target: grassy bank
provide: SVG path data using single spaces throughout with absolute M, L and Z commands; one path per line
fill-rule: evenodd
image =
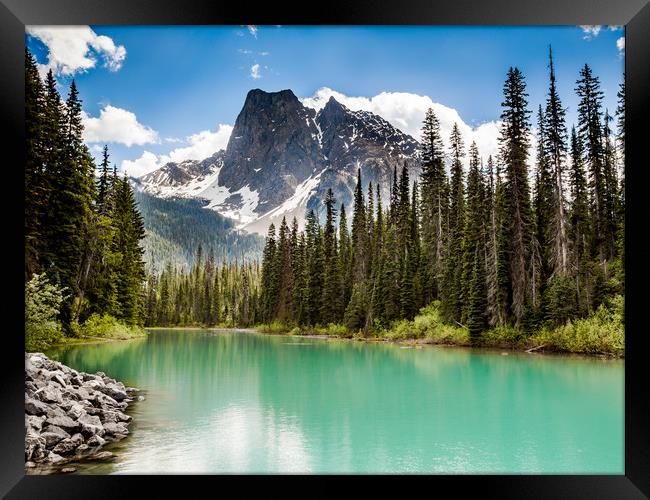
M 93 313 L 83 324 L 75 323 L 71 326 L 71 334 L 64 334 L 61 325 L 51 320 L 45 324 L 33 324 L 26 328 L 26 340 L 25 347 L 26 351 L 39 351 L 57 345 L 65 344 L 82 343 L 89 341 L 99 341 L 126 340 L 146 336 L 146 331 L 141 327 L 124 323 L 109 315 L 100 316 Z
M 597 311 L 587 317 L 573 320 L 559 326 L 551 326 L 545 325 L 534 331 L 529 332 L 510 326 L 495 327 L 486 331 L 477 339 L 472 339 L 467 329 L 461 326 L 448 324 L 442 321 L 438 304 L 435 303 L 422 309 L 412 321 L 402 320 L 395 322 L 387 328 L 377 328 L 369 330 L 365 336 L 362 331 L 352 332 L 342 325 L 332 324 L 326 326 L 302 327 L 288 325 L 280 322 L 258 325 L 256 329 L 264 333 L 298 335 L 316 335 L 340 338 L 353 338 L 362 340 L 411 341 L 420 343 L 480 347 L 552 352 L 565 352 L 616 357 L 624 357 L 623 297 L 619 296 L 606 305 L 601 305 Z

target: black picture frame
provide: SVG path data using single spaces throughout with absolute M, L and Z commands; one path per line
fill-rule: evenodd
M 308 14 L 306 7 L 290 7 L 267 1 L 258 5 L 240 2 L 219 3 L 193 0 L 0 0 L 0 96 L 4 134 L 2 199 L 9 203 L 4 212 L 4 224 L 9 232 L 7 245 L 17 262 L 5 265 L 6 291 L 17 303 L 3 307 L 11 322 L 5 324 L 3 343 L 0 424 L 3 464 L 0 468 L 0 494 L 9 498 L 116 498 L 132 494 L 137 481 L 152 497 L 156 491 L 169 491 L 171 480 L 191 482 L 190 494 L 198 494 L 204 483 L 217 481 L 219 489 L 206 490 L 218 493 L 224 484 L 237 480 L 246 488 L 251 486 L 250 477 L 224 476 L 26 476 L 24 468 L 24 420 L 23 399 L 24 377 L 24 343 L 20 332 L 24 324 L 22 294 L 23 243 L 22 192 L 11 186 L 24 185 L 24 55 L 25 25 L 203 24 L 311 24 L 560 25 L 625 25 L 626 117 L 626 167 L 626 217 L 626 282 L 625 437 L 625 475 L 477 475 L 392 476 L 391 480 L 415 479 L 433 495 L 443 486 L 451 488 L 454 496 L 472 491 L 482 497 L 519 498 L 647 498 L 650 494 L 650 394 L 643 382 L 646 363 L 645 339 L 649 334 L 643 326 L 645 300 L 643 286 L 649 282 L 648 264 L 650 257 L 645 241 L 647 206 L 645 192 L 650 164 L 644 150 L 646 140 L 644 122 L 650 118 L 650 4 L 645 0 L 576 0 L 567 5 L 566 0 L 493 0 L 483 2 L 464 0 L 437 3 L 423 0 L 392 0 L 379 2 L 367 0 L 329 1 Z M 386 477 L 354 476 L 365 487 L 383 487 Z M 337 491 L 330 478 L 316 494 Z M 300 492 L 311 495 L 315 491 L 293 486 L 281 493 Z M 314 477 L 290 477 L 291 482 L 318 479 Z

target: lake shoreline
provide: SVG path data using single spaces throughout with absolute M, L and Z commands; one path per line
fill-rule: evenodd
M 468 345 L 449 342 L 439 342 L 424 338 L 415 338 L 395 339 L 376 337 L 349 337 L 334 335 L 327 335 L 312 333 L 297 333 L 274 331 L 266 331 L 262 328 L 248 327 L 234 327 L 174 326 L 172 327 L 144 327 L 145 331 L 175 330 L 192 331 L 232 331 L 254 333 L 277 336 L 308 338 L 324 340 L 334 340 L 382 344 L 383 343 L 400 345 L 418 349 L 428 346 L 469 349 L 478 352 L 501 352 L 503 356 L 510 353 L 544 355 L 549 356 L 560 356 L 583 357 L 593 359 L 617 360 L 624 359 L 624 355 L 616 355 L 609 353 L 576 352 L 556 349 L 547 349 L 543 346 L 519 346 L 508 344 L 486 345 Z M 124 338 L 108 337 L 85 337 L 64 342 L 55 343 L 49 348 L 57 348 L 69 346 L 117 342 L 135 340 L 146 338 L 146 336 L 137 336 Z
M 186 327 L 173 326 L 175 327 L 145 327 L 146 331 L 167 330 L 180 330 L 213 331 L 217 330 L 245 332 L 288 337 L 311 338 L 315 339 L 373 343 L 380 344 L 387 343 L 419 349 L 428 346 L 469 349 L 478 352 L 501 352 L 502 356 L 512 353 L 564 357 L 583 357 L 592 359 L 615 360 L 624 359 L 624 355 L 618 356 L 608 353 L 573 352 L 565 350 L 549 349 L 544 349 L 545 346 L 518 346 L 505 344 L 493 345 L 468 345 L 438 342 L 419 338 L 394 339 L 374 337 L 348 337 L 310 333 L 304 333 L 294 334 L 289 331 L 283 332 L 269 332 L 259 328 L 249 327 L 202 327 L 198 326 Z

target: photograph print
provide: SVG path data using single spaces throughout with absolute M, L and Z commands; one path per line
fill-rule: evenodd
M 231 25 L 195 26 L 27 25 L 24 32 L 26 152 L 24 208 L 25 360 L 25 474 L 70 474 L 624 474 L 625 120 L 625 26 L 611 25 L 567 26 L 363 26 Z

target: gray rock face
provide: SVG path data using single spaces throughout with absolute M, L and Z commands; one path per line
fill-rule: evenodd
M 107 433 L 106 424 L 112 441 L 122 438 L 128 434 L 128 423 L 132 418 L 122 412 L 134 398 L 136 391 L 100 372 L 96 374 L 79 373 L 70 368 L 49 359 L 43 353 L 25 353 L 25 453 L 26 467 L 30 469 L 37 467 L 41 464 L 58 465 L 85 457 L 90 452 L 94 453 L 108 441 L 102 437 Z M 100 460 L 115 456 L 110 452 L 100 452 Z
M 246 186 L 259 193 L 259 199 L 267 203 L 260 206 L 259 213 L 277 206 L 294 193 L 296 186 L 323 168 L 325 160 L 317 139 L 319 132 L 315 122 L 315 111 L 303 106 L 291 90 L 268 93 L 258 89 L 249 91 L 242 109 L 236 120 L 225 154 L 224 164 L 219 175 L 219 185 L 228 187 L 232 193 Z

